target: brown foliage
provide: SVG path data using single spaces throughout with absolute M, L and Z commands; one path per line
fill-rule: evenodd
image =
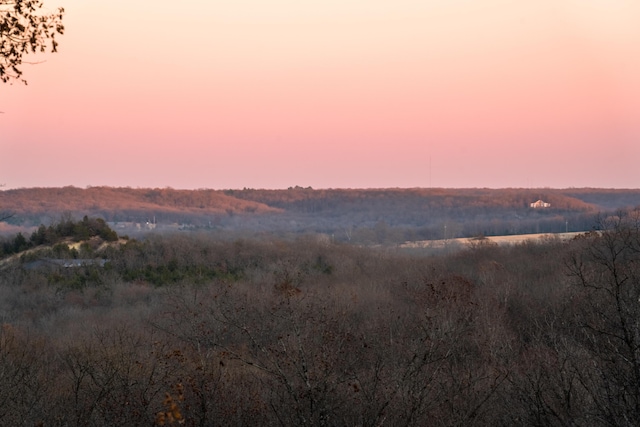
M 0 424 L 91 425 L 366 425 L 633 425 L 638 421 L 636 368 L 640 365 L 638 338 L 638 222 L 614 219 L 605 232 L 569 242 L 551 240 L 508 247 L 479 246 L 452 254 L 419 256 L 304 239 L 293 241 L 217 241 L 202 235 L 158 237 L 132 244 L 112 269 L 127 268 L 143 261 L 193 270 L 217 264 L 221 273 L 198 283 L 186 280 L 160 287 L 116 281 L 66 295 L 39 280 L 36 272 L 0 271 L 0 309 L 8 323 L 0 332 L 0 373 L 4 392 L 0 393 Z M 74 301 L 91 297 L 91 305 Z

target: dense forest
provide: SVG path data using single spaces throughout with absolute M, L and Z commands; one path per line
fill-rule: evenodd
M 355 189 L 319 189 L 294 187 L 284 190 L 206 190 L 144 189 L 97 187 L 85 188 L 66 187 L 62 188 L 35 188 L 0 191 L 0 214 L 6 212 L 12 215 L 8 223 L 16 227 L 36 227 L 42 224 L 47 225 L 70 213 L 78 219 L 85 215 L 102 218 L 115 228 L 150 222 L 162 229 L 205 229 L 219 232 L 246 233 L 247 238 L 259 233 L 277 234 L 282 237 L 312 233 L 322 233 L 337 241 L 359 244 L 398 244 L 406 241 L 493 235 L 587 231 L 592 229 L 595 215 L 640 205 L 640 190 L 588 189 Z M 529 204 L 541 199 L 552 206 L 544 209 L 532 209 Z M 123 232 L 132 234 L 132 229 Z
M 592 231 L 568 242 L 552 238 L 502 248 L 482 242 L 457 251 L 405 252 L 397 248 L 358 246 L 302 234 L 286 239 L 267 237 L 221 239 L 210 230 L 148 234 L 140 238 L 122 239 L 94 218 L 50 224 L 19 240 L 27 243 L 0 259 L 0 377 L 0 424 L 66 426 L 161 425 L 315 425 L 322 426 L 523 425 L 636 426 L 640 418 L 640 209 L 597 218 Z M 61 259 L 105 261 L 68 264 L 53 262 Z M 17 237 L 8 235 L 1 243 L 9 249 Z

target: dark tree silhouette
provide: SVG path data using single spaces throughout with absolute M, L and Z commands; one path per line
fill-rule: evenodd
M 21 67 L 23 63 L 23 55 L 31 53 L 44 52 L 49 49 L 53 52 L 57 52 L 56 34 L 63 34 L 64 30 L 62 23 L 64 8 L 58 8 L 56 12 L 48 14 L 40 13 L 43 6 L 42 0 L 0 0 L 0 79 L 5 83 L 17 80 L 26 84 Z

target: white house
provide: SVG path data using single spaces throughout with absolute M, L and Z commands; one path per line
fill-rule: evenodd
M 551 207 L 551 204 L 543 201 L 541 200 L 537 200 L 536 202 L 530 203 L 530 207 L 535 209 L 538 208 L 547 208 Z

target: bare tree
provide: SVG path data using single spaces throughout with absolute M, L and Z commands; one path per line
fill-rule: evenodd
M 0 211 L 0 222 L 4 221 L 14 216 L 14 214 L 9 212 L 4 211 Z M 6 185 L 4 184 L 0 184 L 0 188 L 4 187 Z
M 576 314 L 575 335 L 578 341 L 583 362 L 577 369 L 581 382 L 588 392 L 593 403 L 591 410 L 594 417 L 606 425 L 638 425 L 640 421 L 640 307 L 638 303 L 640 299 L 640 209 L 632 212 L 609 217 L 600 221 L 601 234 L 595 234 L 585 242 L 586 248 L 570 258 L 569 267 L 580 291 L 575 300 L 580 302 L 580 308 Z

